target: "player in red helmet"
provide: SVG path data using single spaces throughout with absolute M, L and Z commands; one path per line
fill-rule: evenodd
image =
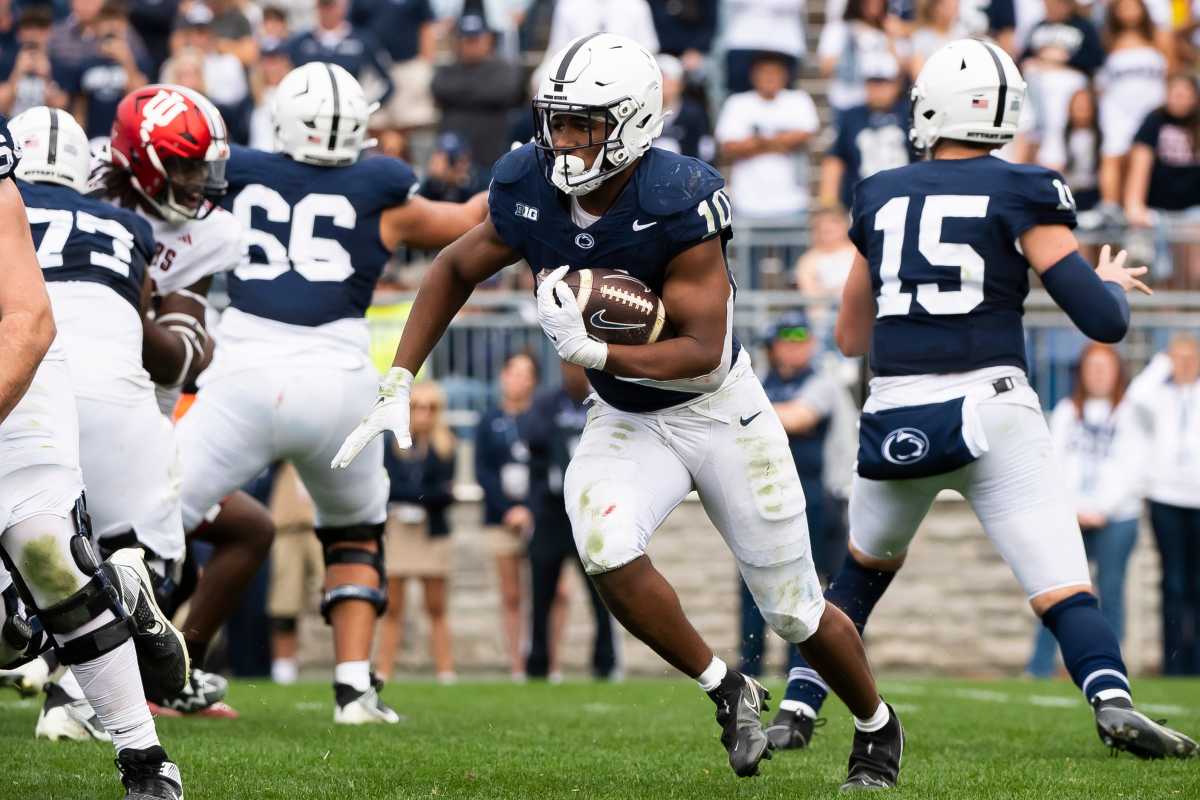
M 232 270 L 249 259 L 246 232 L 240 221 L 217 204 L 225 189 L 225 166 L 229 151 L 226 128 L 219 112 L 208 99 L 193 90 L 173 85 L 149 85 L 128 94 L 118 106 L 109 146 L 98 154 L 92 185 L 116 204 L 135 210 L 151 224 L 157 245 L 149 268 L 153 289 L 153 311 L 145 325 L 144 362 L 155 384 L 162 413 L 170 415 L 183 387 L 190 384 L 211 360 L 214 345 L 205 328 L 208 290 L 212 274 Z M 201 670 L 208 643 L 239 601 L 241 592 L 266 557 L 274 532 L 268 511 L 245 493 L 235 492 L 212 509 L 201 524 L 186 534 L 214 545 L 214 552 L 195 588 L 183 630 L 194 665 L 192 677 L 182 694 L 162 705 L 177 712 L 235 716 L 222 700 L 228 686 L 222 677 Z M 177 556 L 168 579 L 183 575 L 184 542 L 139 542 L 143 547 L 167 549 Z M 169 611 L 187 597 L 176 590 L 173 603 L 163 600 Z M 168 592 L 180 581 L 166 581 Z

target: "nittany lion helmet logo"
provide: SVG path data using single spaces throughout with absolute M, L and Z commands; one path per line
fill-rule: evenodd
M 884 440 L 881 447 L 881 454 L 888 462 L 899 465 L 911 464 L 922 460 L 929 452 L 930 444 L 926 435 L 918 429 L 907 427 L 892 431 Z

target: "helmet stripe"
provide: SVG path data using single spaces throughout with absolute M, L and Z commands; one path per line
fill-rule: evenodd
M 340 124 L 340 99 L 336 76 L 330 64 L 324 63 L 331 83 L 333 106 L 333 110 L 331 124 L 331 129 L 327 149 L 330 151 L 336 150 L 338 131 Z
M 47 162 L 48 165 L 55 165 L 57 160 L 58 137 L 59 131 L 59 123 L 58 110 L 53 108 L 49 109 L 50 121 Z
M 567 76 L 569 66 L 576 54 L 582 47 L 587 42 L 593 38 L 600 35 L 600 32 L 596 32 L 581 38 L 567 51 L 559 65 L 559 68 L 553 80 L 556 82 L 564 82 Z
M 1002 125 L 1005 112 L 1006 97 L 1007 91 L 1007 81 L 1005 71 L 1002 63 L 991 45 L 980 40 L 980 44 L 983 45 L 991 58 L 998 72 L 999 80 L 997 99 L 997 106 L 993 124 L 994 127 L 998 128 Z

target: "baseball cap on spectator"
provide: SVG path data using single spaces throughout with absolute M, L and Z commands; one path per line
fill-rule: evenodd
M 457 29 L 460 36 L 465 37 L 471 37 L 491 33 L 484 17 L 478 14 L 466 14 L 459 18 Z
M 260 41 L 259 53 L 262 58 L 277 56 L 288 56 L 289 52 L 286 41 L 273 37 L 271 38 L 265 38 Z
M 201 3 L 192 3 L 180 17 L 178 24 L 178 28 L 198 28 L 210 26 L 214 18 L 213 12 L 205 5 Z
M 763 345 L 769 345 L 778 341 L 801 342 L 807 341 L 812 337 L 812 333 L 807 315 L 803 309 L 797 309 L 785 313 L 768 329 L 763 339 Z
M 861 54 L 860 72 L 864 80 L 878 80 L 889 81 L 897 79 L 900 73 L 899 63 L 891 53 L 885 51 L 871 51 Z
M 435 145 L 436 150 L 445 153 L 451 161 L 455 161 L 464 156 L 469 154 L 469 149 L 465 141 L 458 133 L 451 131 L 447 131 L 438 136 Z

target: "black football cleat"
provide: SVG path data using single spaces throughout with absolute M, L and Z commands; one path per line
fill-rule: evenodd
M 112 554 L 107 562 L 111 567 L 125 608 L 134 622 L 134 641 L 144 690 L 147 700 L 160 704 L 185 691 L 189 680 L 190 660 L 183 636 L 174 626 L 158 605 L 149 571 L 145 564 L 143 551 L 138 548 L 123 548 Z
M 730 670 L 718 687 L 707 693 L 717 706 L 716 719 L 722 730 L 721 741 L 729 753 L 730 766 L 739 777 L 750 777 L 757 774 L 760 761 L 771 757 L 771 744 L 762 726 L 761 714 L 768 709 L 769 692 L 752 678 Z
M 124 800 L 183 800 L 183 791 L 180 773 L 176 764 L 169 760 L 164 750 L 159 745 L 141 750 L 126 749 L 119 753 L 116 762 L 121 775 L 121 780 L 126 792 Z
M 1185 735 L 1149 718 L 1135 709 L 1129 700 L 1122 697 L 1106 700 L 1096 700 L 1093 704 L 1098 733 L 1102 742 L 1115 750 L 1128 752 L 1141 759 L 1159 759 L 1168 757 L 1185 759 L 1200 756 L 1200 748 L 1195 741 Z
M 778 750 L 801 749 L 807 748 L 811 743 L 815 728 L 822 726 L 825 722 L 825 718 L 815 718 L 805 715 L 799 711 L 783 710 L 781 709 L 766 729 L 766 734 L 774 749 Z
M 888 704 L 890 718 L 884 727 L 874 732 L 863 732 L 856 729 L 849 764 L 848 778 L 841 787 L 841 791 L 855 791 L 889 789 L 897 785 L 904 745 L 904 732 L 900 721 L 893 708 Z

